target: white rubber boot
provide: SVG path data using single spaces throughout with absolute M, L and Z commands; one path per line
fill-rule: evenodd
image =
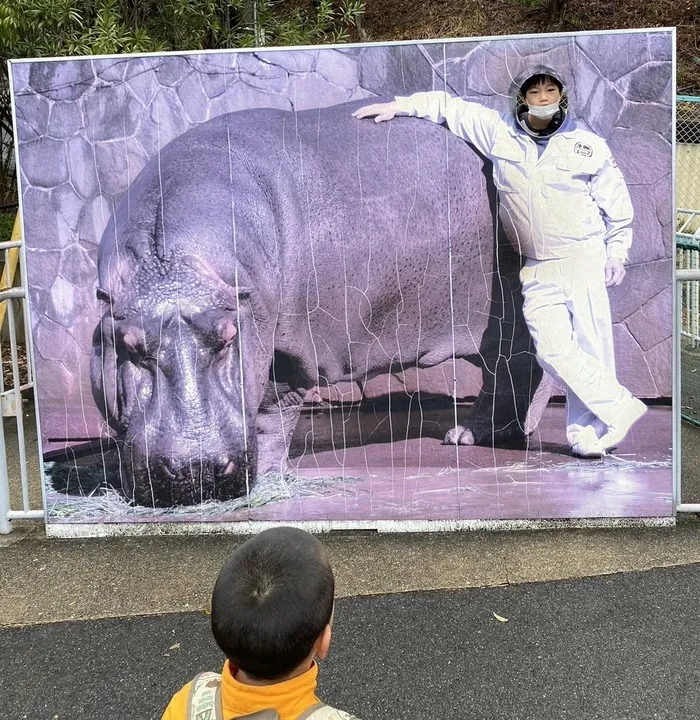
M 604 448 L 595 430 L 592 426 L 581 427 L 581 430 L 575 433 L 568 433 L 569 437 L 570 447 L 572 454 L 578 457 L 589 459 L 597 459 L 602 457 L 604 453 Z
M 620 409 L 620 411 L 612 424 L 608 425 L 607 433 L 601 437 L 600 443 L 604 450 L 606 451 L 620 444 L 632 427 L 647 411 L 647 407 L 637 398 L 631 397 Z

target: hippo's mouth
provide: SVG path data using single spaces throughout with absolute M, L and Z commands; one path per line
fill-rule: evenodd
M 224 468 L 213 463 L 191 463 L 174 471 L 161 463 L 149 463 L 148 468 L 134 469 L 130 472 L 122 464 L 123 478 L 123 493 L 135 504 L 162 508 L 187 505 L 197 505 L 207 501 L 225 501 L 245 496 L 255 476 L 254 469 L 251 463 L 242 459 L 236 463 L 230 462 Z

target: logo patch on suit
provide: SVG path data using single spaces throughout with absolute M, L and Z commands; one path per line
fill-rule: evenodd
M 585 157 L 590 157 L 593 155 L 593 151 L 591 147 L 585 143 L 577 142 L 574 148 L 574 152 Z

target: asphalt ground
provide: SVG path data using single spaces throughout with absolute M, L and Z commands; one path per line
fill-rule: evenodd
M 365 720 L 471 718 L 483 720 L 600 719 L 700 718 L 697 689 L 700 685 L 699 614 L 700 564 L 601 577 L 495 588 L 405 593 L 340 599 L 337 604 L 332 653 L 321 669 L 320 694 L 326 702 L 349 710 Z M 158 718 L 173 693 L 201 669 L 220 669 L 222 658 L 208 631 L 209 616 L 196 612 L 157 616 L 58 623 L 0 629 L 3 671 L 0 675 L 0 713 L 9 720 L 94 720 L 98 718 L 128 720 Z M 499 622 L 493 612 L 509 621 Z

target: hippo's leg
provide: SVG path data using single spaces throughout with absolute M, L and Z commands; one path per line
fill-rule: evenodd
M 516 358 L 517 362 L 501 357 L 492 365 L 486 361 L 482 372 L 483 382 L 481 390 L 470 411 L 470 416 L 465 425 L 458 425 L 447 432 L 442 442 L 453 445 L 497 445 L 523 441 L 535 429 L 549 398 L 551 383 L 542 381 L 543 373 L 537 362 L 524 362 L 522 357 Z
M 450 429 L 444 439 L 445 444 L 480 445 L 521 443 L 534 431 L 550 397 L 553 383 L 543 372 L 536 358 L 534 346 L 522 314 L 522 296 L 519 273 L 522 260 L 516 253 L 502 247 L 499 251 L 498 273 L 493 273 L 492 298 L 489 321 L 479 349 L 479 357 L 482 368 L 482 388 L 470 412 L 470 416 L 465 425 Z
M 270 472 L 283 472 L 286 468 L 289 445 L 301 411 L 305 391 L 298 389 L 290 389 L 287 384 L 271 380 L 268 384 L 257 417 L 257 432 L 258 450 L 257 473 L 258 477 Z

